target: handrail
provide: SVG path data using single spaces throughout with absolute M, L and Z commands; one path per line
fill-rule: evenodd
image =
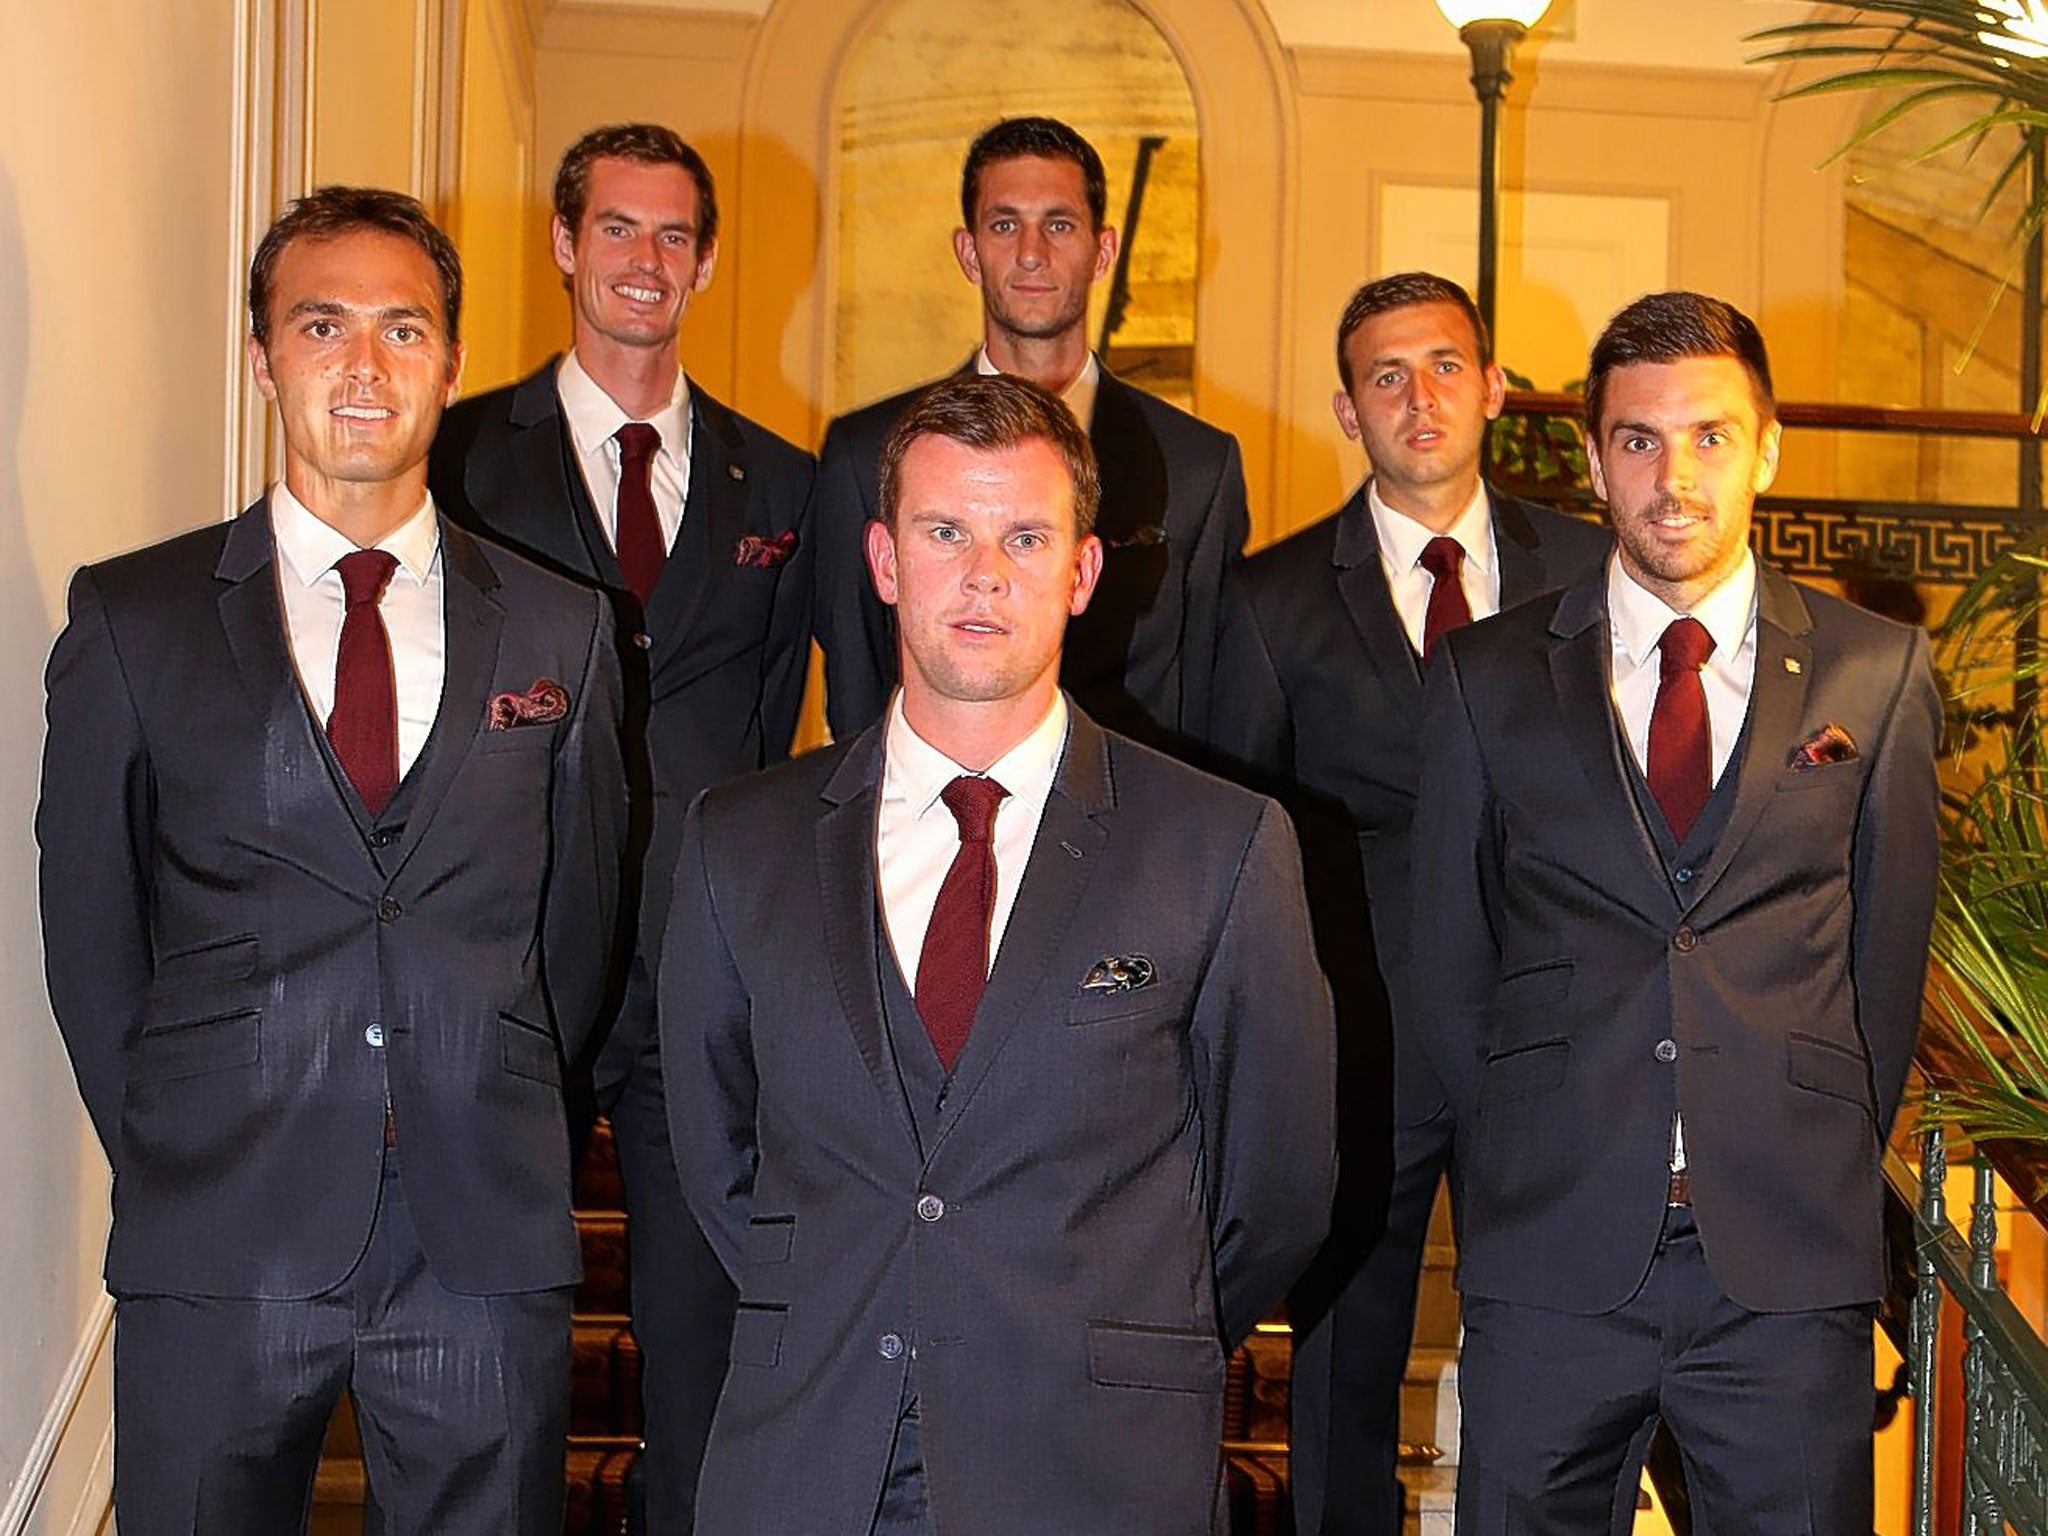
M 1915 1404 L 1913 1522 L 1914 1536 L 1932 1536 L 1934 1528 L 1934 1462 L 1939 1413 L 1937 1348 L 1944 1295 L 1958 1304 L 1964 1317 L 1962 1536 L 1991 1536 L 2009 1525 L 2022 1536 L 2048 1536 L 2048 1347 L 2007 1296 L 1996 1276 L 1997 1207 L 1991 1166 L 1977 1158 L 1967 1242 L 1948 1218 L 1945 1189 L 1948 1150 L 1938 1123 L 1923 1138 L 1924 1181 L 1896 1151 L 1885 1152 L 1884 1175 L 1891 1192 L 1913 1213 L 1917 1276 L 1908 1361 Z

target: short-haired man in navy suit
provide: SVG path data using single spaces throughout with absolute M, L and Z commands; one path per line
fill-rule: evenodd
M 609 596 L 619 622 L 626 691 L 640 941 L 614 985 L 619 1014 L 594 1065 L 596 1098 L 612 1122 L 628 1210 L 632 1324 L 641 1355 L 644 1445 L 632 1522 L 645 1536 L 688 1536 L 697 1467 L 723 1371 L 732 1290 L 676 1192 L 653 1024 L 653 969 L 684 810 L 703 787 L 786 758 L 809 658 L 811 543 L 806 517 L 811 456 L 716 400 L 680 366 L 677 341 L 691 297 L 710 284 L 719 248 L 719 210 L 711 171 L 693 146 L 661 124 L 628 123 L 591 129 L 566 150 L 556 176 L 551 249 L 571 298 L 573 346 L 518 383 L 460 402 L 447 413 L 430 461 L 437 500 L 458 520 Z
M 1098 727 L 1058 689 L 1062 633 L 1094 592 L 1104 557 L 1089 529 L 1097 487 L 1091 448 L 1057 398 L 1024 380 L 967 376 L 944 380 L 912 406 L 889 438 L 867 553 L 877 590 L 897 611 L 902 680 L 882 721 L 830 750 L 706 793 L 687 826 L 662 966 L 661 1025 L 673 1139 L 686 1193 L 741 1290 L 727 1379 L 704 1463 L 698 1523 L 718 1535 L 1207 1536 L 1219 1532 L 1225 1358 L 1290 1284 L 1325 1232 L 1332 1173 L 1332 1038 L 1290 831 L 1279 807 Z
M 1249 533 L 1244 472 L 1235 437 L 1114 376 L 1091 350 L 1087 333 L 1089 292 L 1115 265 L 1119 232 L 1107 223 L 1105 172 L 1097 150 L 1071 126 L 1046 116 L 999 120 L 975 139 L 964 160 L 954 252 L 963 274 L 983 296 L 983 342 L 961 371 L 1011 374 L 1029 379 L 1062 398 L 1092 441 L 1102 483 L 1096 534 L 1104 549 L 1104 568 L 1091 604 L 1070 624 L 1063 655 L 1061 684 L 1101 724 L 1179 752 L 1205 738 L 1214 711 L 1216 650 L 1226 581 Z M 891 610 L 871 587 L 865 556 L 867 529 L 879 516 L 878 462 L 884 441 L 916 389 L 853 410 L 830 423 L 822 447 L 812 510 L 819 550 L 815 628 L 826 659 L 827 717 L 835 738 L 846 739 L 881 717 L 899 673 Z
M 251 267 L 249 360 L 282 425 L 284 476 L 241 517 L 79 571 L 49 668 L 49 728 L 37 825 L 46 965 L 52 1004 L 113 1176 L 115 1507 L 128 1536 L 266 1536 L 305 1529 L 323 1436 L 338 1397 L 351 1395 L 382 1528 L 425 1536 L 542 1536 L 561 1531 L 572 1287 L 579 1274 L 562 1072 L 595 1028 L 617 920 L 623 793 L 612 623 L 600 598 L 446 522 L 427 493 L 426 450 L 459 375 L 460 268 L 453 247 L 408 196 L 326 187 L 293 204 L 265 236 Z
M 1289 1304 L 1294 1336 L 1290 1473 L 1296 1524 L 1303 1536 L 1399 1536 L 1404 1516 L 1396 1472 L 1400 1399 L 1432 1206 L 1451 1153 L 1452 1123 L 1440 1087 L 1391 997 L 1405 949 L 1410 818 L 1424 770 L 1417 751 L 1425 654 L 1448 622 L 1468 622 L 1556 588 L 1598 562 L 1609 543 L 1603 528 L 1496 492 L 1480 478 L 1484 435 L 1501 410 L 1505 385 L 1484 325 L 1465 290 L 1436 274 L 1404 271 L 1364 284 L 1348 301 L 1337 329 L 1335 413 L 1347 436 L 1365 446 L 1372 474 L 1340 510 L 1245 561 L 1227 629 L 1214 740 L 1287 802 L 1300 832 L 1320 955 L 1335 997 L 1340 1045 L 1340 1185 L 1329 1242 Z
M 1425 697 L 1410 978 L 1413 1007 L 1458 1121 L 1463 1344 L 1458 1529 L 1490 1536 L 1601 1536 L 1642 1432 L 1660 1419 L 1680 1449 L 1699 1526 L 1749 1536 L 1867 1536 L 1872 1524 L 1872 1314 L 1886 1283 L 1880 1158 L 1915 1049 L 1938 862 L 1936 751 L 1941 716 L 1924 633 L 1794 584 L 1751 553 L 1752 505 L 1776 474 L 1780 434 L 1764 342 L 1750 318 L 1717 298 L 1679 291 L 1640 298 L 1613 318 L 1593 347 L 1587 396 L 1589 460 L 1617 537 L 1614 557 L 1554 596 L 1449 637 Z

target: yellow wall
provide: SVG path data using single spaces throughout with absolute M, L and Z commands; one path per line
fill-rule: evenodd
M 521 0 L 470 0 L 464 16 L 458 181 L 446 200 L 449 230 L 462 252 L 465 274 L 465 391 L 487 390 L 526 372 L 529 267 L 545 263 L 545 221 L 538 216 L 531 194 L 534 131 L 533 42 Z

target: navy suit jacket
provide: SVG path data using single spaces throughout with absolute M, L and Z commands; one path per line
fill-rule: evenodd
M 626 686 L 628 765 L 634 789 L 635 847 L 646 849 L 639 927 L 644 955 L 657 953 L 684 811 L 700 789 L 787 758 L 807 676 L 813 553 L 806 512 L 812 472 L 811 456 L 716 401 L 693 380 L 689 388 L 692 423 L 689 484 L 678 539 L 644 611 L 629 590 L 585 487 L 555 384 L 557 359 L 551 359 L 522 382 L 459 402 L 446 413 L 429 462 L 435 498 L 450 516 L 550 568 L 606 592 L 617 615 Z
M 1061 673 L 1063 687 L 1104 726 L 1177 752 L 1206 736 L 1215 704 L 1215 666 L 1226 579 L 1240 557 L 1249 527 L 1243 467 L 1235 438 L 1102 371 L 1089 434 L 1100 465 L 1102 497 L 1095 530 L 1105 546 L 1105 566 L 1088 610 L 1068 623 Z M 826 657 L 828 720 L 835 739 L 846 739 L 881 717 L 899 675 L 893 613 L 874 593 L 864 554 L 865 525 L 879 515 L 879 461 L 887 435 L 918 391 L 914 389 L 841 416 L 829 425 L 821 451 L 812 512 L 819 549 L 815 630 Z
M 1378 1099 L 1359 1106 L 1360 1131 L 1386 1124 L 1385 1084 L 1395 1083 L 1393 1112 L 1403 1124 L 1421 1123 L 1443 1110 L 1444 1097 L 1419 1047 L 1395 1048 L 1387 971 L 1405 955 L 1413 804 L 1425 771 L 1418 751 L 1424 674 L 1391 597 L 1364 486 L 1341 509 L 1245 561 L 1226 634 L 1220 708 L 1212 734 L 1221 752 L 1289 805 L 1299 831 L 1319 950 L 1335 996 L 1347 1093 Z M 1557 588 L 1600 563 L 1611 543 L 1604 527 L 1490 491 L 1503 610 Z
M 1470 1294 L 1581 1313 L 1606 1312 L 1634 1294 L 1654 1254 L 1664 1220 L 1674 1115 L 1682 1112 L 1693 1205 L 1709 1269 L 1726 1295 L 1752 1311 L 1804 1310 L 1871 1302 L 1885 1285 L 1880 1159 L 1916 1041 L 1938 860 L 1936 753 L 1941 714 L 1924 635 L 1759 568 L 1754 681 L 1729 813 L 1710 846 L 1667 862 L 1638 799 L 1612 704 L 1604 572 L 1594 571 L 1558 595 L 1453 634 L 1429 679 L 1422 738 L 1430 766 L 1416 811 L 1411 984 L 1418 1018 L 1458 1119 L 1461 1153 L 1460 1285 Z M 1855 743 L 1850 756 L 1803 767 L 1799 749 L 1833 724 Z
M 381 818 L 368 815 L 313 719 L 291 658 L 278 596 L 269 509 L 260 501 L 239 518 L 79 571 L 48 671 L 48 734 L 37 823 L 46 968 L 52 1004 L 114 1179 L 109 1289 L 293 1300 L 343 1280 L 363 1250 L 378 1203 L 387 1102 L 402 1149 L 401 1174 L 429 1268 L 444 1287 L 472 1294 L 566 1286 L 579 1275 L 561 1069 L 592 1031 L 613 938 L 622 829 L 618 678 L 610 621 L 599 598 L 443 522 L 445 683 L 430 738 Z M 568 692 L 563 718 L 489 730 L 490 700 L 548 679 Z
M 926 1483 L 938 1528 L 994 1536 L 1207 1536 L 1219 1483 L 1225 1356 L 1281 1296 L 1325 1234 L 1332 1180 L 1332 1041 L 1327 995 L 1315 965 L 1291 832 L 1279 807 L 1099 728 L 1078 710 L 983 1001 L 924 1140 L 895 1069 L 882 997 L 875 836 L 884 729 L 708 793 L 691 814 L 663 960 L 661 1026 L 671 1130 L 686 1197 L 741 1290 L 727 1378 L 699 1486 L 698 1523 L 725 1536 L 868 1536 L 907 1383 L 918 1396 Z M 1139 954 L 1153 961 L 1156 982 L 1124 993 L 1083 990 L 1082 981 L 1104 957 Z

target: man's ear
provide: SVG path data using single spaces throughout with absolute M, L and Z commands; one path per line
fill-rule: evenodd
M 1092 275 L 1093 280 L 1100 280 L 1110 273 L 1114 266 L 1119 245 L 1118 231 L 1113 227 L 1105 225 L 1097 233 L 1098 252 Z
M 1781 423 L 1774 419 L 1764 429 L 1760 437 L 1758 464 L 1752 478 L 1752 494 L 1762 495 L 1774 482 L 1779 463 L 1782 432 Z
M 558 214 L 550 220 L 550 237 L 551 249 L 557 269 L 565 276 L 573 276 L 575 268 L 574 234 L 564 223 Z
M 898 594 L 895 544 L 888 525 L 880 519 L 872 519 L 866 525 L 864 535 L 865 554 L 871 580 L 879 599 L 890 606 L 895 606 Z
M 1332 401 L 1334 414 L 1347 438 L 1354 442 L 1361 441 L 1361 431 L 1355 404 L 1347 391 L 1340 389 L 1334 396 Z
M 466 351 L 464 345 L 458 342 L 451 347 L 446 390 L 444 394 L 443 403 L 444 407 L 454 403 L 459 394 L 464 366 L 466 361 Z
M 979 287 L 981 280 L 980 266 L 972 232 L 965 227 L 954 230 L 953 247 L 957 262 L 964 276 L 971 283 Z
M 1076 552 L 1075 582 L 1069 605 L 1070 616 L 1079 616 L 1087 608 L 1100 577 L 1104 560 L 1104 548 L 1098 536 L 1091 534 L 1080 542 Z
M 1504 407 L 1507 384 L 1504 372 L 1499 363 L 1495 361 L 1486 364 L 1484 368 L 1486 418 L 1491 421 L 1499 417 Z
M 246 340 L 245 351 L 260 393 L 267 400 L 276 401 L 276 390 L 264 346 L 252 333 Z

